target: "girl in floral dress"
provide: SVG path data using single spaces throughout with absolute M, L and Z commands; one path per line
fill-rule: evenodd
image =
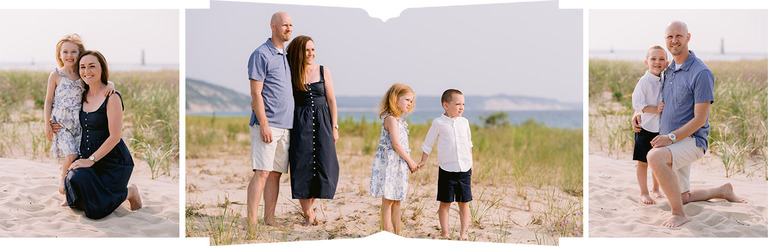
M 380 112 L 379 117 L 384 119 L 378 146 L 372 168 L 370 190 L 372 196 L 382 198 L 381 215 L 381 229 L 400 235 L 401 231 L 400 219 L 401 215 L 400 208 L 400 202 L 404 200 L 407 192 L 407 184 L 409 172 L 415 172 L 419 168 L 418 163 L 411 158 L 408 140 L 409 134 L 406 121 L 402 119 L 404 115 L 413 111 L 415 96 L 411 88 L 406 85 L 397 83 L 388 89 L 380 104 Z

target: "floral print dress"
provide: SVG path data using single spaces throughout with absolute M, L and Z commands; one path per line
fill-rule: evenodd
M 82 107 L 82 96 L 84 89 L 80 79 L 73 81 L 57 68 L 55 71 L 61 76 L 60 80 L 55 89 L 51 115 L 52 119 L 63 128 L 58 133 L 54 135 L 51 150 L 52 155 L 56 158 L 62 158 L 72 154 L 79 154 L 79 149 L 82 133 L 81 126 L 79 120 L 79 113 Z
M 370 187 L 370 192 L 373 197 L 382 197 L 390 200 L 403 201 L 407 192 L 407 182 L 410 171 L 407 163 L 395 150 L 392 145 L 390 133 L 384 127 L 383 122 L 378 146 L 372 167 Z M 397 128 L 400 144 L 410 154 L 409 141 L 409 132 L 407 128 L 408 125 L 404 119 L 397 119 Z

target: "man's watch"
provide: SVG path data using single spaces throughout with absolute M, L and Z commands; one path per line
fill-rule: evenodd
M 339 127 L 339 125 L 335 124 L 337 125 L 332 125 L 333 128 L 338 129 Z
M 669 139 L 674 143 L 676 139 L 676 135 L 675 134 L 670 132 L 668 135 Z
M 88 160 L 95 162 L 95 157 L 96 156 L 92 155 L 88 157 Z

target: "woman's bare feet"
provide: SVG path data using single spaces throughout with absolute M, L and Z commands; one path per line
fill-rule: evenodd
M 136 185 L 132 184 L 132 185 L 128 186 L 128 194 L 126 200 L 128 200 L 130 204 L 130 209 L 133 211 L 140 209 L 143 205 L 141 199 L 139 191 Z
M 690 221 L 685 215 L 671 215 L 673 216 L 669 219 L 663 222 L 662 225 L 663 226 L 670 228 L 675 228 L 680 226 Z
M 651 198 L 649 194 L 641 194 L 641 199 L 642 203 L 649 205 L 651 204 L 655 204 L 655 201 Z
M 316 219 L 313 208 L 304 215 L 305 219 L 304 223 L 301 225 L 306 226 L 310 226 L 315 224 L 316 220 Z

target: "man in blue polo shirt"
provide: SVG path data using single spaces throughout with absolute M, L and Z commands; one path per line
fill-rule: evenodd
M 291 77 L 284 47 L 284 43 L 289 40 L 293 29 L 291 17 L 286 13 L 279 12 L 272 15 L 270 23 L 272 36 L 264 43 L 253 51 L 248 62 L 248 71 L 252 100 L 251 104 L 252 112 L 250 121 L 251 151 L 251 162 L 254 173 L 248 185 L 247 198 L 247 215 L 249 226 L 257 226 L 258 206 L 263 193 L 265 202 L 264 207 L 264 223 L 268 225 L 275 225 L 274 215 L 279 191 L 279 181 L 281 174 L 288 171 L 289 130 L 292 129 L 294 104 L 292 93 Z
M 703 189 L 691 189 L 689 183 L 691 163 L 703 157 L 708 147 L 707 137 L 710 130 L 708 120 L 709 107 L 714 101 L 713 91 L 714 85 L 714 76 L 711 71 L 688 47 L 691 36 L 685 23 L 678 21 L 673 21 L 668 26 L 665 33 L 665 39 L 667 47 L 674 59 L 671 65 L 665 70 L 662 97 L 665 107 L 661 114 L 659 135 L 650 142 L 654 147 L 647 155 L 648 162 L 670 204 L 672 216 L 661 224 L 667 227 L 678 227 L 689 221 L 683 210 L 683 204 L 694 201 L 702 201 L 714 198 L 723 198 L 733 202 L 744 202 L 734 194 L 731 184 L 727 183 L 715 188 Z

